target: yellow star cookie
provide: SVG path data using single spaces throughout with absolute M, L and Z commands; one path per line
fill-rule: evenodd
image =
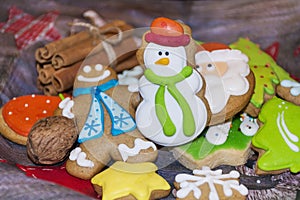
M 149 162 L 139 163 L 129 163 L 117 161 L 109 168 L 98 174 L 91 179 L 91 181 L 95 188 L 98 193 L 99 193 L 97 189 L 100 186 L 100 194 L 103 200 L 117 199 L 129 196 L 132 196 L 139 200 L 145 200 L 152 199 L 161 198 L 168 195 L 170 191 L 170 186 L 166 180 L 154 172 L 158 169 L 155 164 Z

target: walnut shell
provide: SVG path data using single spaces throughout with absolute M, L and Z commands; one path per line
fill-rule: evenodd
M 27 153 L 29 157 L 34 163 L 39 164 L 45 164 L 49 165 L 52 164 L 56 164 L 64 160 L 75 143 L 78 135 L 78 132 L 75 125 L 75 122 L 71 119 L 61 116 L 50 116 L 37 121 L 32 128 L 28 136 L 27 145 Z

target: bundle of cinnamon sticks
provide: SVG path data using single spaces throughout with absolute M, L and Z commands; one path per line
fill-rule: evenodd
M 100 27 L 97 27 L 96 33 L 92 32 L 91 30 L 79 32 L 70 36 L 47 44 L 43 47 L 36 50 L 35 57 L 37 65 L 38 78 L 37 82 L 39 87 L 45 95 L 56 95 L 59 93 L 72 91 L 73 84 L 77 73 L 82 64 L 96 64 L 109 65 L 114 68 L 118 72 L 132 68 L 138 64 L 135 54 L 138 47 L 135 37 L 130 30 L 134 27 L 121 20 L 115 20 Z

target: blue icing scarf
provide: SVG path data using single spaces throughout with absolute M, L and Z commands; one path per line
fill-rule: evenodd
M 92 100 L 88 116 L 84 125 L 82 129 L 79 134 L 78 142 L 81 143 L 91 139 L 97 138 L 102 136 L 104 132 L 104 112 L 102 104 L 104 104 L 105 107 L 110 116 L 111 122 L 112 123 L 111 134 L 114 136 L 127 132 L 134 130 L 136 127 L 135 121 L 129 113 L 115 101 L 109 96 L 104 93 L 106 91 L 114 87 L 118 84 L 118 80 L 113 79 L 101 85 L 84 88 L 76 88 L 73 92 L 73 96 L 76 97 L 80 95 L 84 95 L 89 94 L 92 96 Z

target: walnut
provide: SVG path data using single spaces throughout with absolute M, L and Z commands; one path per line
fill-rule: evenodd
M 29 157 L 34 163 L 39 164 L 56 164 L 64 160 L 69 153 L 70 149 L 74 146 L 78 135 L 74 120 L 61 116 L 50 116 L 37 121 L 32 128 L 28 136 L 27 145 L 27 153 Z

